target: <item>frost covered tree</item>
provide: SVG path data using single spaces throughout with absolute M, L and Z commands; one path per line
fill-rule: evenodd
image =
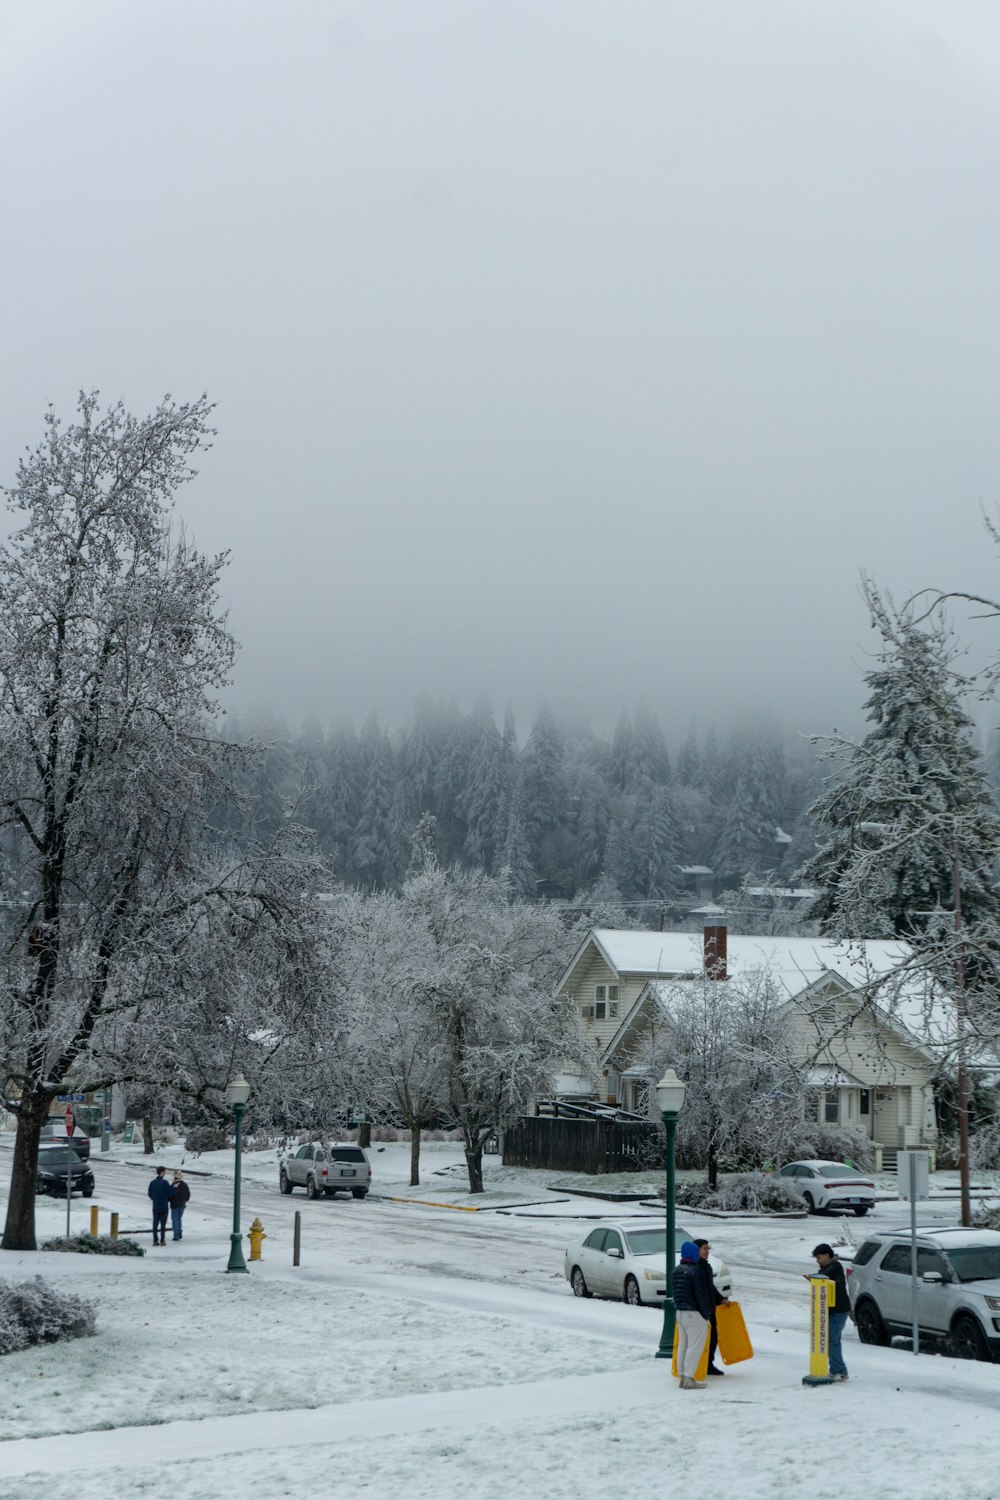
M 462 1135 L 471 1192 L 483 1192 L 482 1155 L 487 1140 L 516 1116 L 531 1095 L 548 1090 L 553 1070 L 562 1058 L 590 1058 L 576 1017 L 553 993 L 572 946 L 553 908 L 529 904 L 512 896 L 507 881 L 486 876 L 482 871 L 436 870 L 409 879 L 403 889 L 403 905 L 413 940 L 413 993 L 420 996 L 422 1011 L 430 1017 L 440 1071 L 440 1105 L 456 1122 Z
M 678 1119 L 678 1149 L 682 1159 L 705 1168 L 709 1184 L 715 1188 L 721 1163 L 728 1158 L 760 1165 L 765 1158 L 781 1154 L 782 1143 L 801 1128 L 801 1099 L 806 1069 L 795 1054 L 784 1012 L 787 1002 L 767 967 L 762 965 L 721 981 L 704 977 L 660 985 L 665 1022 L 642 1060 L 652 1083 L 670 1065 L 687 1084 L 683 1110 Z
M 192 459 L 211 437 L 207 399 L 179 405 L 167 400 L 148 417 L 134 417 L 119 404 L 101 412 L 95 395 L 83 395 L 75 422 L 65 427 L 50 410 L 43 440 L 19 465 L 16 484 L 5 493 L 17 527 L 0 552 L 0 818 L 5 927 L 0 992 L 5 1093 L 18 1123 L 3 1248 L 33 1249 L 35 1168 L 40 1127 L 65 1082 L 84 1090 L 112 1081 L 106 1070 L 113 1049 L 125 1049 L 132 1026 L 156 1033 L 157 1008 L 177 999 L 171 980 L 180 956 L 211 919 L 227 931 L 267 915 L 293 966 L 303 960 L 287 898 L 301 904 L 308 875 L 274 883 L 266 855 L 255 867 L 213 837 L 209 812 L 231 788 L 234 769 L 248 753 L 220 743 L 210 730 L 218 692 L 228 681 L 235 650 L 216 596 L 223 557 L 204 557 L 168 521 L 176 488 L 193 476 Z
M 957 886 L 967 946 L 978 931 L 995 934 L 1000 915 L 1000 902 L 994 884 L 1000 824 L 996 802 L 971 738 L 972 724 L 960 701 L 966 685 L 954 670 L 954 645 L 944 626 L 919 624 L 910 611 L 895 612 L 869 584 L 866 593 L 874 624 L 883 639 L 877 665 L 864 676 L 870 693 L 864 708 L 872 728 L 860 743 L 834 738 L 826 743 L 838 767 L 828 787 L 811 807 L 810 816 L 827 838 L 801 871 L 802 878 L 822 890 L 812 910 L 824 934 L 839 937 L 904 938 L 919 947 L 939 941 L 951 925 L 942 915 L 952 911 Z

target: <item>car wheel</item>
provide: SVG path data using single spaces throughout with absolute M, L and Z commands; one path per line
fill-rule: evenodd
M 978 1321 L 968 1314 L 958 1317 L 953 1325 L 951 1333 L 951 1350 L 954 1356 L 963 1359 L 986 1361 L 992 1360 L 990 1351 Z
M 354 1188 L 352 1191 L 352 1195 L 355 1199 L 362 1200 L 366 1198 L 367 1194 L 367 1189 L 362 1189 Z
M 639 1306 L 642 1302 L 639 1285 L 635 1277 L 630 1275 L 625 1278 L 623 1299 L 628 1305 Z
M 810 1193 L 806 1192 L 803 1196 L 807 1211 L 810 1214 L 815 1214 L 817 1210 L 816 1209 L 815 1201 L 813 1197 Z
M 306 1188 L 306 1195 L 308 1199 L 313 1200 L 317 1199 L 319 1195 L 319 1190 L 314 1179 L 311 1177 L 307 1179 Z
M 279 1178 L 279 1188 L 281 1193 L 287 1195 L 292 1193 L 293 1186 L 285 1171 L 281 1170 Z
M 861 1206 L 856 1206 L 854 1209 L 855 1216 L 859 1217 L 863 1217 L 867 1215 L 870 1209 L 871 1205 L 863 1205 Z
M 877 1307 L 872 1301 L 865 1299 L 858 1304 L 855 1310 L 855 1321 L 860 1342 L 867 1344 L 886 1346 L 892 1341 Z
M 574 1295 L 581 1298 L 588 1298 L 592 1295 L 587 1285 L 584 1275 L 579 1267 L 574 1267 L 571 1274 L 571 1284 Z
M 82 1196 L 87 1199 L 92 1198 L 94 1189 L 86 1190 L 85 1188 L 82 1192 Z

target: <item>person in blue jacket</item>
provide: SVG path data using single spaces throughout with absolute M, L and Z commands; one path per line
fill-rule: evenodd
M 706 1387 L 707 1381 L 695 1379 L 695 1374 L 709 1334 L 712 1309 L 700 1263 L 699 1247 L 692 1241 L 685 1241 L 681 1247 L 681 1259 L 673 1271 L 672 1286 L 678 1329 L 677 1354 L 677 1367 L 681 1389 L 696 1389 Z
M 153 1245 L 164 1245 L 167 1216 L 173 1194 L 172 1185 L 165 1179 L 165 1167 L 159 1166 L 156 1170 L 156 1175 L 148 1187 L 148 1195 L 152 1201 L 153 1209 Z

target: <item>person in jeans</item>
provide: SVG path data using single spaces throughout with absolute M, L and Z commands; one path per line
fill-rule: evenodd
M 817 1275 L 830 1279 L 834 1286 L 834 1291 L 828 1302 L 829 1314 L 829 1366 L 832 1379 L 839 1382 L 847 1381 L 848 1373 L 842 1351 L 842 1334 L 850 1313 L 850 1303 L 844 1268 L 829 1244 L 821 1242 L 812 1253 L 819 1268 Z
M 148 1195 L 152 1201 L 153 1209 L 153 1245 L 165 1245 L 165 1235 L 167 1215 L 173 1192 L 171 1185 L 165 1178 L 165 1167 L 159 1166 L 156 1170 L 156 1175 L 148 1187 Z
M 172 1194 L 170 1204 L 173 1240 L 178 1241 L 183 1238 L 182 1221 L 185 1207 L 190 1199 L 190 1189 L 179 1170 L 175 1170 L 173 1174 Z
M 708 1376 L 722 1376 L 726 1373 L 716 1365 L 715 1358 L 718 1346 L 718 1339 L 716 1309 L 719 1305 L 728 1301 L 718 1290 L 715 1284 L 714 1272 L 709 1261 L 710 1241 L 697 1237 L 693 1242 L 699 1248 L 700 1266 L 711 1308 Z
M 681 1247 L 681 1259 L 673 1271 L 672 1288 L 678 1328 L 677 1361 L 680 1389 L 703 1389 L 708 1382 L 694 1378 L 708 1336 L 712 1311 L 702 1271 L 698 1245 L 691 1241 L 685 1241 Z

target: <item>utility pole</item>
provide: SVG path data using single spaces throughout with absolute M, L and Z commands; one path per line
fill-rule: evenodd
M 954 979 L 957 1059 L 957 1106 L 959 1130 L 959 1150 L 961 1221 L 966 1228 L 971 1225 L 969 1149 L 968 1088 L 965 1054 L 965 979 L 962 940 L 962 915 L 958 844 L 956 839 L 952 846 L 952 892 L 956 946 Z

